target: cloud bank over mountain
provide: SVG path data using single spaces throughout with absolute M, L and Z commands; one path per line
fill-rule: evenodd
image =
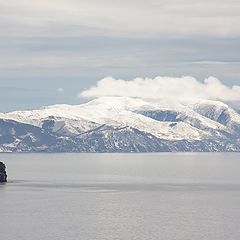
M 238 22 L 240 22 L 240 0 L 210 0 L 206 1 L 186 0 L 100 0 L 34 0 L 0 0 L 0 69 L 1 73 L 0 90 L 0 111 L 11 111 L 21 109 L 31 109 L 53 104 L 62 103 L 79 104 L 86 100 L 76 98 L 79 92 L 96 85 L 96 81 L 106 76 L 113 76 L 124 79 L 132 79 L 137 76 L 193 76 L 201 80 L 211 75 L 219 79 L 227 86 L 239 85 L 240 71 L 240 28 Z M 141 94 L 152 96 L 152 91 L 143 89 Z M 175 93 L 169 97 L 176 97 Z M 153 94 L 158 96 L 161 92 Z M 165 90 L 166 96 L 169 92 Z M 193 91 L 192 95 L 196 95 Z
M 240 86 L 236 85 L 231 87 L 223 84 L 221 81 L 214 77 L 207 78 L 202 82 L 193 77 L 188 76 L 180 77 L 163 77 L 159 76 L 154 78 L 136 78 L 132 80 L 114 79 L 116 78 L 108 77 L 98 81 L 95 85 L 86 90 L 79 93 L 78 97 L 84 97 L 91 98 L 107 96 L 116 96 L 133 97 L 149 99 L 169 99 L 178 100 L 201 99 L 217 100 L 226 101 L 240 101 Z

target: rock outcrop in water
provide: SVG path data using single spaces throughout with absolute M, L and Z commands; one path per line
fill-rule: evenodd
M 0 182 L 7 182 L 7 178 L 6 167 L 4 163 L 0 162 Z

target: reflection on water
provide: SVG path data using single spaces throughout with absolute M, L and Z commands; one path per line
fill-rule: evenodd
M 40 182 L 27 181 L 23 181 L 17 180 L 19 181 L 9 181 L 7 185 L 8 189 L 14 191 L 23 189 L 23 190 L 32 188 L 36 190 L 42 190 L 42 189 L 46 190 L 50 189 L 51 190 L 59 190 L 57 189 L 66 190 L 71 190 L 75 189 L 75 190 L 91 192 L 102 191 L 102 192 L 107 191 L 107 192 L 112 191 L 124 192 L 131 191 L 191 191 L 240 191 L 240 184 L 210 184 L 212 183 L 204 184 L 193 184 L 189 183 L 185 184 L 181 184 L 153 183 L 147 183 L 149 184 L 141 183 L 135 184 L 131 183 L 127 184 L 115 183 L 94 183 L 96 184 L 91 183 L 87 184 L 88 183 L 78 184 L 73 182 L 65 183 L 58 182 L 54 183 L 44 181 Z M 4 187 L 7 184 L 1 184 L 0 186 Z

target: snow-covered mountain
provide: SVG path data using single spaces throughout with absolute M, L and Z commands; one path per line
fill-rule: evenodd
M 5 152 L 147 152 L 170 151 L 240 151 L 240 115 L 226 104 L 216 101 L 203 100 L 183 102 L 179 103 L 173 102 L 159 101 L 155 102 L 140 99 L 119 97 L 103 97 L 91 101 L 85 104 L 77 105 L 54 105 L 31 111 L 18 111 L 7 113 L 0 113 L 0 151 Z

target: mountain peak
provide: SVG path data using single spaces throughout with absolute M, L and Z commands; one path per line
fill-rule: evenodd
M 45 107 L 36 110 L 28 111 L 17 111 L 9 113 L 0 113 L 0 120 L 3 119 L 0 128 L 0 134 L 9 140 L 0 145 L 0 150 L 12 149 L 19 150 L 19 145 L 23 140 L 32 143 L 34 138 L 34 144 L 40 140 L 44 146 L 48 146 L 47 139 L 55 139 L 55 144 L 64 149 L 64 144 L 76 144 L 84 144 L 87 140 L 82 138 L 81 143 L 78 142 L 80 138 L 86 137 L 90 139 L 94 136 L 93 148 L 96 149 L 95 144 L 102 144 L 105 151 L 108 151 L 106 144 L 119 144 L 121 145 L 119 141 L 129 141 L 125 144 L 135 144 L 136 137 L 151 143 L 149 139 L 153 138 L 157 141 L 173 144 L 172 148 L 177 151 L 182 150 L 178 145 L 183 146 L 190 150 L 187 146 L 191 145 L 192 151 L 204 149 L 227 150 L 231 150 L 238 149 L 238 141 L 231 141 L 234 139 L 239 139 L 240 133 L 240 115 L 225 104 L 218 101 L 198 100 L 200 101 L 179 103 L 166 101 L 154 101 L 125 97 L 101 97 L 84 104 L 76 105 L 59 104 Z M 110 143 L 115 135 L 117 142 Z M 17 133 L 21 127 L 25 129 Z M 35 136 L 38 131 L 40 136 Z M 41 148 L 36 147 L 36 152 Z M 47 136 L 43 137 L 42 134 L 47 134 Z M 62 146 L 59 142 L 64 141 Z M 194 147 L 193 143 L 199 147 Z M 132 139 L 128 136 L 132 135 Z M 211 142 L 211 146 L 207 145 Z M 31 145 L 30 149 L 34 149 Z

